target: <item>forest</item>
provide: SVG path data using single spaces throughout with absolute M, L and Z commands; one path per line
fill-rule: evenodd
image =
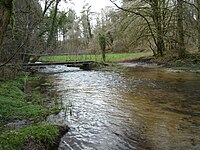
M 106 48 L 107 53 L 131 53 L 143 51 L 152 51 L 153 55 L 161 57 L 170 54 L 176 55 L 180 58 L 184 58 L 191 53 L 196 53 L 200 51 L 200 19 L 199 5 L 198 1 L 186 1 L 180 0 L 176 1 L 164 0 L 156 0 L 136 1 L 126 0 L 122 1 L 120 7 L 113 1 L 111 2 L 117 6 L 115 7 L 107 7 L 100 12 L 91 12 L 91 6 L 86 3 L 83 7 L 81 14 L 78 17 L 75 11 L 69 8 L 63 10 L 59 10 L 59 6 L 60 0 L 48 0 L 40 1 L 32 0 L 28 1 L 24 0 L 15 1 L 7 0 L 5 1 L 1 0 L 1 22 L 0 26 L 1 30 L 0 37 L 1 53 L 0 57 L 1 63 L 19 63 L 31 61 L 30 60 L 31 55 L 65 53 L 100 53 L 99 42 L 100 35 L 105 36 Z M 71 2 L 66 1 L 66 5 Z
M 90 3 L 85 1 L 80 13 L 76 12 L 73 6 L 73 0 L 0 0 L 0 150 L 43 149 L 58 149 L 87 149 L 91 148 L 110 149 L 164 149 L 184 149 L 186 144 L 191 149 L 199 148 L 199 124 L 199 107 L 200 38 L 200 0 L 108 0 L 113 5 L 102 8 L 100 12 L 94 12 Z M 97 67 L 92 71 L 85 72 L 76 68 L 70 69 L 66 65 L 50 67 L 31 67 L 40 62 L 49 62 L 54 61 L 64 63 L 68 61 L 82 61 L 85 60 L 97 63 Z M 73 125 L 71 132 L 66 120 L 61 120 L 68 115 L 72 117 L 77 114 L 81 116 L 78 123 L 72 119 Z M 99 127 L 101 133 L 106 132 L 104 139 L 98 131 Z M 49 118 L 53 114 L 59 118 Z M 75 127 L 83 134 L 78 134 Z M 61 137 L 63 137 L 63 141 L 59 144 Z M 87 138 L 91 135 L 91 140 Z M 105 142 L 100 144 L 101 140 Z M 69 136 L 65 133 L 69 132 Z M 157 134 L 161 134 L 160 138 Z

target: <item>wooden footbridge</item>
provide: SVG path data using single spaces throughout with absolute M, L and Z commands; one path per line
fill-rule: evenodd
M 93 66 L 94 67 L 96 64 L 97 66 L 97 62 L 93 61 L 68 61 L 64 62 L 42 62 L 32 63 L 24 64 L 24 66 L 42 66 L 57 65 L 67 65 L 69 67 L 79 67 L 84 70 L 91 70 Z
M 39 56 L 63 56 L 65 57 L 66 55 L 66 60 L 61 61 L 63 62 L 47 61 L 41 61 L 33 63 L 27 63 L 22 65 L 28 67 L 36 66 L 40 67 L 41 66 L 58 65 L 67 65 L 69 67 L 80 67 L 81 69 L 88 70 L 92 69 L 92 68 L 98 64 L 100 63 L 97 63 L 97 60 L 94 61 L 94 57 L 92 60 L 92 55 L 84 53 L 83 55 L 83 53 L 79 54 L 75 53 L 74 55 L 74 53 L 66 54 L 67 53 L 61 54 L 42 54 L 38 55 L 32 54 L 27 53 L 27 54 L 24 55 L 28 55 L 32 57 Z M 84 59 L 83 56 L 87 56 L 87 59 Z M 73 57 L 74 59 L 72 60 L 68 58 Z

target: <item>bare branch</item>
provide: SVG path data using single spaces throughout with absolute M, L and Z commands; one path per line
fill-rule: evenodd
M 199 10 L 199 8 L 194 4 L 186 1 L 182 1 L 185 3 L 189 5 L 194 7 L 198 12 Z
M 126 9 L 117 5 L 113 0 L 109 0 L 119 9 L 130 13 L 132 13 L 141 17 L 147 22 L 148 26 L 149 29 L 155 43 L 157 43 L 156 38 L 155 40 L 155 36 L 152 29 L 150 24 L 148 20 L 145 16 L 138 12 L 133 11 L 129 9 Z
M 46 0 L 45 3 L 45 7 L 43 11 L 43 16 L 44 16 L 49 8 L 53 3 L 55 0 L 51 0 L 48 4 L 48 0 Z

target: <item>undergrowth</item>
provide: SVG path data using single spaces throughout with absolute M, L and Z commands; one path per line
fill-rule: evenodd
M 198 53 L 194 53 L 196 54 L 186 54 L 188 55 L 184 58 L 180 59 L 177 55 L 173 54 L 169 54 L 164 56 L 165 57 L 160 57 L 156 59 L 156 62 L 162 64 L 164 64 L 164 66 L 174 70 L 191 71 L 191 70 L 196 71 L 200 70 L 200 54 Z

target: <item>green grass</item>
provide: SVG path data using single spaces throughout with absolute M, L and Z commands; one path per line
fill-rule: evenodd
M 27 120 L 36 122 L 40 121 L 44 121 L 49 114 L 58 112 L 59 110 L 58 106 L 52 105 L 52 108 L 46 108 L 46 105 L 50 103 L 45 101 L 46 94 L 41 93 L 41 84 L 45 84 L 46 79 L 42 76 L 36 77 L 19 77 L 13 80 L 5 81 L 0 81 L 0 150 L 19 150 L 23 147 L 31 144 L 35 147 L 30 149 L 45 149 L 41 147 L 43 142 L 48 143 L 43 145 L 47 146 L 49 142 L 50 144 L 53 143 L 53 140 L 58 137 L 58 128 L 53 125 L 45 124 L 30 125 L 19 129 L 11 130 L 3 125 L 10 123 L 21 120 Z M 23 85 L 25 81 L 28 85 L 26 93 L 23 92 Z M 50 100 L 50 101 L 56 97 L 51 96 Z
M 8 131 L 3 132 L 0 136 L 0 150 L 19 150 L 25 147 L 26 146 L 30 149 L 44 149 L 40 146 L 42 145 L 46 145 L 45 146 L 51 145 L 58 136 L 59 132 L 58 128 L 52 125 L 48 124 L 39 124 L 41 125 L 37 125 L 29 126 L 27 127 L 14 130 Z M 32 143 L 34 145 L 28 145 Z
M 22 83 L 18 82 L 18 84 L 16 80 L 12 81 L 14 82 L 9 81 L 5 82 L 1 82 L 0 87 L 0 124 L 4 124 L 5 123 L 13 120 L 16 118 L 31 120 L 41 119 L 41 118 L 46 116 L 48 114 L 48 110 L 42 106 L 38 104 L 34 104 L 27 103 L 26 98 L 27 100 L 27 96 L 20 88 L 22 87 Z
M 65 56 L 42 56 L 40 59 L 40 61 L 54 61 L 58 62 L 71 61 L 86 61 L 88 60 L 100 62 L 102 61 L 102 59 L 101 55 L 67 55 Z M 148 52 L 144 53 L 130 53 L 114 54 L 107 54 L 106 57 L 106 61 L 109 62 L 117 61 L 127 59 L 142 57 L 147 56 L 151 56 L 152 54 L 151 52 Z

